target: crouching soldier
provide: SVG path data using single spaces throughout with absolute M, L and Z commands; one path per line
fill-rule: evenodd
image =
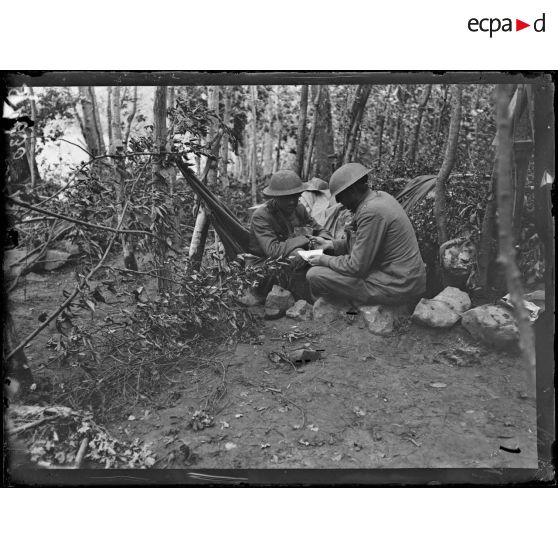
M 306 273 L 313 298 L 324 297 L 333 301 L 347 302 L 355 305 L 412 303 L 423 294 L 426 284 L 425 266 L 421 257 L 415 233 L 407 215 L 399 203 L 386 192 L 369 190 L 368 175 L 370 171 L 359 163 L 348 163 L 336 170 L 331 177 L 329 185 L 332 196 L 354 215 L 353 223 L 347 230 L 346 237 L 338 240 L 329 240 L 317 237 L 313 239 L 316 248 L 322 248 L 325 254 L 309 256 L 309 261 L 313 267 Z
M 273 174 L 263 193 L 268 199 L 265 203 L 256 209 L 252 216 L 250 226 L 250 252 L 262 259 L 284 259 L 291 263 L 288 269 L 289 285 L 281 285 L 290 289 L 297 298 L 309 299 L 309 291 L 305 276 L 310 265 L 296 253 L 299 251 L 309 249 L 311 237 L 331 239 L 331 235 L 316 222 L 299 202 L 300 195 L 306 188 L 299 176 L 291 170 L 282 170 Z M 259 297 L 264 297 L 271 288 L 276 277 L 266 277 L 256 288 L 254 294 Z

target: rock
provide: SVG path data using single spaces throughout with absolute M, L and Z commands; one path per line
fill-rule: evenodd
M 346 318 L 347 312 L 351 309 L 345 305 L 339 305 L 328 300 L 320 296 L 313 305 L 313 316 L 314 320 L 319 321 L 331 322 L 340 318 Z
M 267 296 L 265 303 L 265 308 L 276 308 L 282 311 L 282 314 L 284 314 L 286 310 L 293 306 L 295 301 L 293 295 L 287 290 L 277 285 L 273 285 L 271 292 Z
M 370 306 L 361 306 L 359 310 L 370 332 L 379 335 L 386 335 L 392 333 L 396 327 L 404 317 L 409 315 L 409 310 L 406 305 L 400 306 L 372 305 Z
M 32 272 L 30 272 L 25 276 L 25 280 L 27 281 L 38 282 L 44 282 L 49 280 L 45 277 Z
M 72 256 L 76 256 L 80 254 L 81 250 L 78 244 L 76 244 L 71 241 L 67 239 L 67 240 L 60 241 L 54 244 L 54 248 L 68 253 Z
M 251 307 L 260 305 L 264 303 L 265 299 L 254 294 L 251 290 L 247 290 L 242 296 L 238 298 L 238 302 L 242 305 L 247 307 Z
M 285 311 L 279 308 L 266 306 L 264 310 L 264 318 L 269 320 L 273 319 L 277 319 L 281 317 L 285 314 Z
M 301 321 L 307 321 L 312 319 L 313 313 L 313 309 L 312 305 L 305 300 L 301 299 L 296 302 L 293 306 L 286 311 L 286 316 L 293 319 Z
M 471 301 L 468 294 L 455 287 L 446 287 L 445 289 L 433 298 L 433 300 L 444 302 L 449 305 L 451 309 L 458 313 L 465 312 L 471 308 Z
M 502 348 L 515 344 L 518 340 L 518 329 L 514 318 L 511 311 L 498 305 L 487 304 L 472 309 L 466 312 L 462 316 L 462 324 L 474 339 Z
M 432 327 L 440 328 L 451 327 L 459 321 L 460 315 L 451 308 L 447 303 L 440 300 L 430 300 L 422 298 L 418 303 L 412 315 L 412 319 L 418 323 Z
M 70 253 L 58 250 L 47 250 L 44 259 L 44 269 L 47 271 L 51 271 L 59 268 L 65 265 L 70 257 Z
M 526 294 L 523 297 L 526 302 L 530 302 L 534 304 L 539 307 L 543 312 L 545 308 L 545 290 L 537 290 Z

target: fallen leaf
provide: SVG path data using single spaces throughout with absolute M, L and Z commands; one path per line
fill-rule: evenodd
M 261 443 L 260 445 L 261 449 L 265 449 L 270 447 L 270 444 L 268 443 Z
M 236 448 L 237 446 L 237 445 L 231 442 L 227 442 L 225 445 L 225 449 L 228 451 L 229 451 Z
M 353 410 L 353 411 L 357 416 L 361 416 L 361 417 L 366 415 L 366 411 L 365 411 L 361 409 L 357 406 L 355 406 Z
M 297 430 L 301 428 L 301 425 L 297 424 L 293 424 L 295 425 L 292 425 L 292 428 L 295 430 Z
M 333 460 L 331 461 L 339 462 L 342 458 L 342 454 L 338 454 L 336 455 L 331 458 Z
M 319 427 L 315 426 L 312 424 L 310 425 L 308 425 L 308 429 L 314 432 L 317 432 L 319 429 Z
M 225 421 L 221 421 L 220 423 L 221 425 L 221 429 L 228 428 L 229 428 L 230 424 Z
M 129 421 L 133 421 L 137 419 L 136 418 L 134 415 L 130 415 L 128 418 Z
M 434 382 L 430 384 L 431 387 L 436 388 L 446 388 L 447 386 L 448 385 L 442 382 Z
M 236 419 L 243 417 L 243 414 L 237 414 L 236 413 L 235 418 L 238 418 Z

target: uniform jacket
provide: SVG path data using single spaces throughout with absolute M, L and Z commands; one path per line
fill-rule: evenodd
M 328 238 L 332 236 L 314 220 L 309 215 L 305 208 L 300 203 L 288 219 L 276 206 L 273 200 L 270 200 L 256 209 L 252 216 L 250 226 L 250 252 L 256 255 L 273 258 L 288 257 L 294 250 L 306 248 L 309 240 L 302 234 L 295 234 L 295 227 L 309 227 L 308 234 L 314 234 Z
M 353 222 L 348 229 L 346 238 L 333 241 L 333 255 L 325 255 L 325 262 L 328 267 L 340 274 L 363 279 L 377 290 L 387 295 L 408 294 L 422 295 L 426 286 L 425 266 L 421 257 L 415 233 L 407 215 L 399 203 L 389 193 L 378 191 L 370 191 L 356 209 Z

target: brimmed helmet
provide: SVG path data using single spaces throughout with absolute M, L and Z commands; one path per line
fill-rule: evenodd
M 306 191 L 315 191 L 320 192 L 327 191 L 329 188 L 328 183 L 324 180 L 318 177 L 313 177 L 310 181 L 303 183 L 306 187 Z
M 347 163 L 335 171 L 332 175 L 329 182 L 329 187 L 332 195 L 336 196 L 340 193 L 371 172 L 371 171 L 359 163 Z
M 288 170 L 282 170 L 273 174 L 270 179 L 269 184 L 263 191 L 264 195 L 275 197 L 276 196 L 286 196 L 304 192 L 306 188 L 299 176 L 294 171 Z

